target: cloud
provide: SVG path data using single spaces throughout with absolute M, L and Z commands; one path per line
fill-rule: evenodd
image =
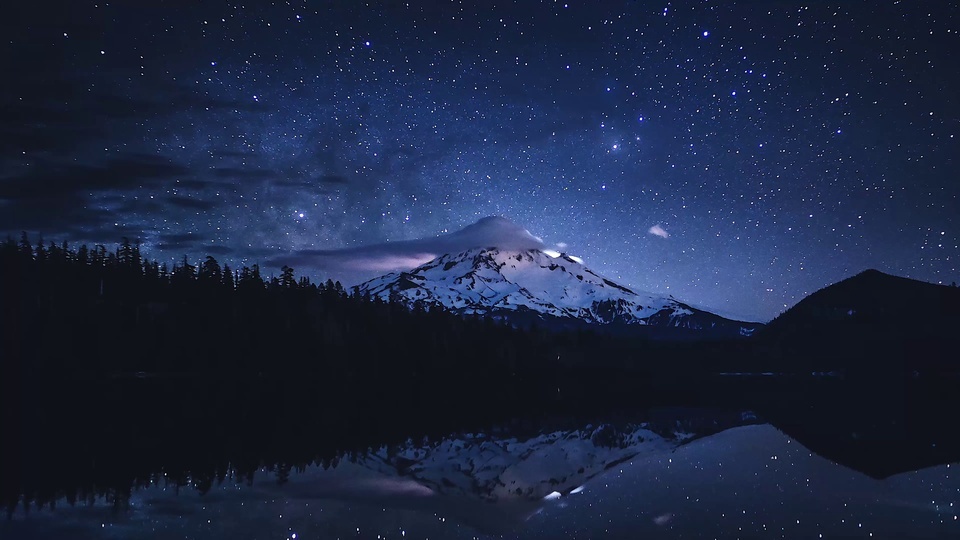
M 117 215 L 103 203 L 122 200 L 122 195 L 135 193 L 146 189 L 159 189 L 177 180 L 190 177 L 190 170 L 181 164 L 158 155 L 137 153 L 126 153 L 98 162 L 74 162 L 40 159 L 31 167 L 0 174 L 0 231 L 22 230 L 52 232 L 70 237 L 108 230 L 114 238 L 118 238 Z M 199 205 L 196 200 L 178 206 Z M 145 201 L 139 205 L 149 210 L 149 203 Z M 176 204 L 184 201 L 170 201 Z
M 271 170 L 253 167 L 216 167 L 209 170 L 213 177 L 230 181 L 237 180 L 247 181 L 248 180 L 270 180 L 274 179 L 278 176 L 276 172 Z
M 20 96 L 18 100 L 7 100 L 0 104 L 0 158 L 19 158 L 25 154 L 60 154 L 88 146 L 93 141 L 108 140 L 117 137 L 116 133 L 125 131 L 133 120 L 140 122 L 156 118 L 170 118 L 175 114 L 224 111 L 265 112 L 267 108 L 255 102 L 213 97 L 181 84 L 154 81 L 136 89 L 104 88 L 92 89 L 90 84 L 56 72 L 38 71 L 35 66 L 44 63 L 25 54 L 32 61 L 27 71 L 10 77 L 9 95 Z M 135 99 L 129 95 L 142 96 Z
M 207 245 L 203 247 L 203 252 L 219 255 L 230 255 L 235 253 L 237 251 L 233 248 L 228 246 L 222 245 L 216 244 L 218 245 Z
M 319 183 L 338 184 L 347 184 L 348 180 L 345 175 L 329 174 L 324 174 L 316 176 L 315 181 Z
M 348 283 L 358 283 L 386 272 L 408 270 L 446 253 L 454 253 L 478 247 L 492 247 L 511 250 L 541 249 L 545 247 L 542 240 L 506 218 L 491 216 L 482 219 L 458 231 L 441 236 L 335 250 L 299 250 L 289 254 L 272 258 L 265 262 L 267 266 L 278 267 L 286 264 L 303 272 L 311 269 L 321 271 L 325 276 L 331 276 Z
M 653 235 L 664 239 L 669 238 L 670 234 L 658 224 L 653 226 L 648 229 L 648 233 Z
M 202 241 L 201 236 L 190 233 L 162 233 L 158 235 L 155 247 L 160 250 L 181 251 L 185 251 L 193 249 L 196 245 Z
M 193 198 L 177 195 L 172 195 L 165 198 L 164 201 L 168 204 L 178 207 L 178 208 L 191 209 L 206 211 L 213 209 L 216 205 L 214 202 L 197 198 Z
M 117 210 L 128 207 L 149 208 L 151 202 L 132 199 L 123 200 L 122 196 L 146 188 L 157 188 L 190 172 L 182 165 L 155 155 L 128 153 L 103 161 L 91 163 L 77 162 L 60 162 L 42 159 L 29 168 L 15 169 L 0 175 L 0 231 L 27 231 L 55 234 L 67 240 L 100 241 L 117 241 L 121 236 L 138 237 L 143 234 L 142 224 L 133 219 L 117 220 Z
M 653 518 L 654 523 L 659 526 L 664 526 L 668 524 L 672 521 L 674 517 L 674 513 L 664 513 Z
M 121 189 L 139 189 L 145 184 L 158 184 L 190 174 L 188 168 L 158 155 L 129 153 L 95 164 L 73 163 L 59 163 L 51 161 L 42 161 L 23 174 L 0 178 L 0 200 L 38 200 L 65 199 L 81 196 L 87 192 Z
M 425 263 L 437 257 L 441 253 L 431 252 L 414 252 L 409 254 L 399 253 L 395 254 L 385 253 L 372 254 L 368 253 L 355 258 L 347 257 L 343 262 L 345 267 L 362 271 L 367 271 L 388 272 L 398 270 L 410 269 Z

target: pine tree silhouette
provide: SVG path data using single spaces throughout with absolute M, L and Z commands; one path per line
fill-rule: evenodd
M 284 288 L 289 289 L 293 288 L 297 285 L 295 280 L 293 268 L 284 265 L 281 270 L 282 273 L 280 279 L 280 286 Z

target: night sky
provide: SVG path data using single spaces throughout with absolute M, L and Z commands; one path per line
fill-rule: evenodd
M 165 261 L 210 254 L 231 265 L 259 263 L 274 273 L 282 261 L 297 260 L 297 273 L 354 284 L 371 272 L 324 262 L 344 250 L 452 233 L 486 216 L 504 216 L 607 276 L 628 285 L 744 317 L 770 319 L 804 295 L 869 267 L 932 282 L 960 281 L 960 83 L 956 66 L 960 43 L 960 5 L 946 1 L 808 2 L 346 2 L 125 2 L 116 4 L 71 0 L 23 2 L 5 8 L 0 27 L 0 234 L 42 233 L 47 240 L 115 244 L 124 236 L 141 239 L 147 256 Z

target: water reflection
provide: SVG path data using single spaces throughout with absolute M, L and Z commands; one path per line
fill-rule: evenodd
M 589 531 L 609 531 L 616 536 L 660 538 L 771 537 L 802 538 L 906 538 L 954 536 L 959 534 L 956 503 L 960 500 L 960 479 L 945 465 L 878 480 L 826 460 L 769 425 L 739 427 L 684 446 L 671 455 L 635 461 L 588 485 L 581 497 L 571 497 L 565 507 L 548 507 L 528 525 L 540 537 L 582 537 Z
M 769 424 L 740 425 L 700 438 L 674 421 L 666 423 L 679 429 L 652 424 L 555 430 L 531 438 L 479 435 L 448 440 L 426 447 L 411 445 L 364 454 L 329 469 L 310 467 L 280 485 L 267 474 L 259 474 L 251 487 L 227 482 L 202 496 L 192 490 L 155 486 L 134 492 L 128 509 L 116 514 L 107 503 L 17 514 L 0 526 L 0 538 L 492 538 L 736 538 L 775 537 L 798 538 L 936 538 L 960 536 L 960 479 L 949 464 L 878 479 L 828 461 Z M 750 423 L 749 417 L 740 417 L 739 424 Z

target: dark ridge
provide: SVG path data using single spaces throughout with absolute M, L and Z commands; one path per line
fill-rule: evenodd
M 866 377 L 889 376 L 913 372 L 957 372 L 960 346 L 960 288 L 929 283 L 888 274 L 870 269 L 826 287 L 810 295 L 772 321 L 758 333 L 759 345 L 758 354 L 774 359 L 787 369 L 811 368 L 832 370 L 841 369 Z
M 635 294 L 634 292 L 627 288 L 617 284 L 609 280 L 604 278 L 603 281 L 605 284 L 616 289 L 621 290 L 627 293 L 631 294 Z
M 809 325 L 868 319 L 872 320 L 884 317 L 898 317 L 900 324 L 913 324 L 924 314 L 930 319 L 951 318 L 960 316 L 960 289 L 887 274 L 874 269 L 869 269 L 826 287 L 808 296 L 768 324 L 765 333 L 774 333 L 790 325 L 799 324 Z

